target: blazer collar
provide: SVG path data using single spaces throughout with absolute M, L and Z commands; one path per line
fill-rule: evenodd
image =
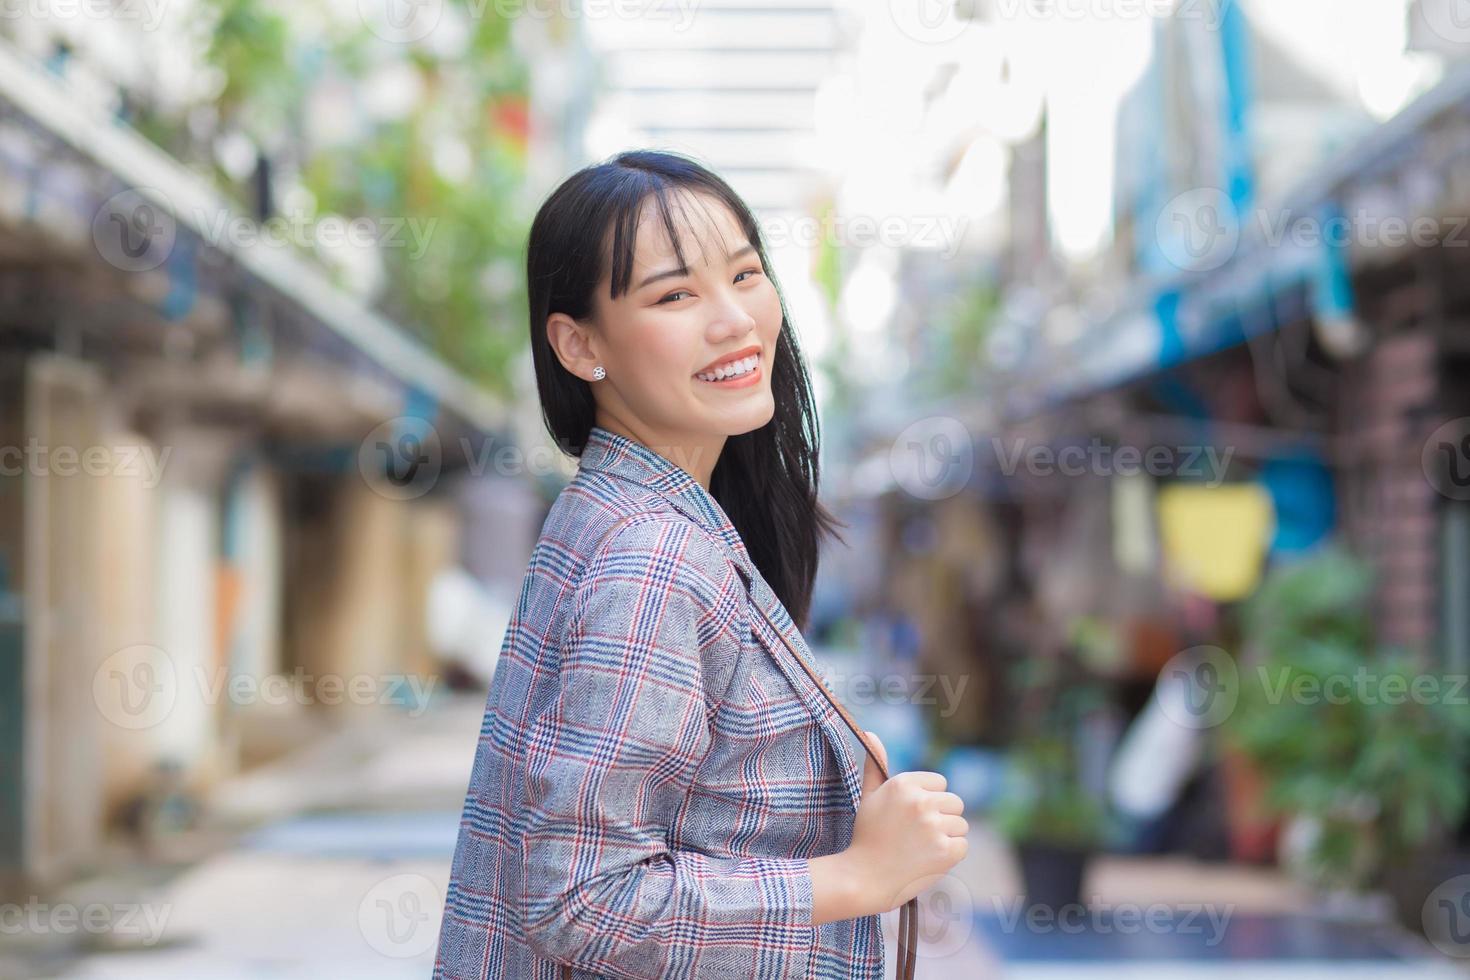
M 722 506 L 688 471 L 637 441 L 594 424 L 580 456 L 579 469 L 606 473 L 621 477 L 658 492 L 683 514 L 714 535 L 747 574 L 754 572 L 754 566 L 738 533 Z

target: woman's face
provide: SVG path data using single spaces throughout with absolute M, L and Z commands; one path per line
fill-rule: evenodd
M 713 197 L 681 192 L 671 195 L 671 210 L 690 267 L 682 270 L 653 200 L 647 202 L 640 218 L 629 290 L 615 300 L 609 298 L 610 272 L 597 287 L 594 305 L 595 327 L 584 335 L 590 361 L 568 367 L 589 380 L 597 363 L 606 369 L 606 378 L 591 382 L 600 413 L 644 440 L 691 447 L 723 443 L 723 437 L 745 433 L 766 424 L 774 414 L 769 368 L 783 319 L 776 287 L 766 276 L 758 254 L 729 209 Z M 725 369 L 712 375 L 708 369 L 718 362 Z M 732 369 L 731 354 L 744 363 Z

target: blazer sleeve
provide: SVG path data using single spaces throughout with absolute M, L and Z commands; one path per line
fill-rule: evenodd
M 812 884 L 806 857 L 723 857 L 671 847 L 669 830 L 710 745 L 712 708 L 706 693 L 709 676 L 738 657 L 746 622 L 742 584 L 731 562 L 692 523 L 660 516 L 616 528 L 592 557 L 577 586 L 560 656 L 560 690 L 529 734 L 521 896 L 527 940 L 543 955 L 561 964 L 615 978 L 805 977 L 817 934 L 812 919 Z

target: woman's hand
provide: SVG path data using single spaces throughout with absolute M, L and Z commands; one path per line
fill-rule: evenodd
M 850 868 L 879 913 L 898 907 L 938 881 L 968 853 L 968 824 L 963 816 L 964 804 L 960 796 L 945 790 L 948 781 L 940 773 L 923 770 L 894 773 L 885 781 L 877 765 L 865 754 L 862 796 L 857 810 L 852 841 L 844 855 L 851 860 Z M 875 733 L 864 732 L 887 768 L 887 753 Z

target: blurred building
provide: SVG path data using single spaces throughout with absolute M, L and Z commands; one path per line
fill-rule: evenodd
M 1445 59 L 1434 84 L 1381 123 L 1368 108 L 1363 79 L 1348 85 L 1349 65 L 1313 62 L 1259 22 L 1260 5 L 1227 4 L 1217 24 L 1178 14 L 1153 23 L 1150 62 L 1122 101 L 1117 123 L 1112 243 L 1083 268 L 1011 263 L 981 383 L 989 389 L 967 407 L 962 399 L 932 409 L 974 427 L 972 503 L 985 511 L 1004 573 L 974 585 L 969 600 L 994 628 L 971 644 L 981 685 L 1006 688 L 1010 668 L 1024 659 L 1080 652 L 1107 697 L 1092 726 L 1078 733 L 1096 781 L 1171 656 L 1202 643 L 1237 648 L 1232 616 L 1270 568 L 1337 540 L 1371 560 L 1377 574 L 1371 609 L 1379 643 L 1416 652 L 1427 670 L 1463 672 L 1470 663 L 1470 491 L 1470 393 L 1463 384 L 1470 333 L 1464 302 L 1470 79 L 1448 12 L 1412 8 L 1406 34 Z M 1003 739 L 1017 722 L 1016 698 L 1000 697 L 989 706 L 983 739 Z M 1240 830 L 1239 801 L 1229 796 L 1210 825 L 1217 831 L 1227 809 Z
M 1053 91 L 1035 128 L 1007 141 L 1006 244 L 966 256 L 959 270 L 914 255 L 897 324 L 923 324 L 904 383 L 860 406 L 867 457 L 844 483 L 870 550 L 882 556 L 863 593 L 911 619 L 921 668 L 968 679 L 967 717 L 929 718 L 939 740 L 1008 746 L 1033 713 L 1015 678 L 1031 664 L 1063 663 L 1055 693 L 1095 699 L 1073 738 L 1089 786 L 1100 791 L 1114 752 L 1172 657 L 1201 644 L 1240 650 L 1237 615 L 1269 570 L 1336 541 L 1370 559 L 1377 573 L 1371 609 L 1379 643 L 1415 651 L 1427 671 L 1463 672 L 1470 663 L 1470 490 L 1470 394 L 1463 383 L 1470 340 L 1463 304 L 1470 119 L 1469 37 L 1447 7 L 1426 1 L 1340 16 L 1320 3 L 1317 19 L 1258 2 L 1179 6 L 1171 16 L 1146 18 L 1147 56 L 1120 95 L 1112 139 L 1110 235 L 1095 254 L 1069 260 L 1056 237 L 1057 197 L 1051 194 Z M 1203 856 L 1269 857 L 1232 773 L 1191 784 L 1189 843 Z M 1358 33 L 1385 32 L 1380 61 L 1332 43 L 1348 21 Z M 968 390 L 916 388 L 950 364 L 967 374 Z M 1042 19 L 1034 38 L 1061 40 L 1066 23 Z M 969 325 L 970 356 L 943 329 Z M 1004 5 L 980 5 L 992 29 L 1006 16 Z M 1407 47 L 1392 53 L 1394 27 Z
M 844 28 L 849 22 L 837 1 L 826 0 L 789 7 L 752 0 L 731 0 L 715 4 L 650 6 L 635 16 L 594 16 L 583 18 L 586 44 L 598 61 L 598 98 L 586 135 L 590 155 L 597 159 L 629 146 L 657 146 L 692 153 L 725 177 L 759 214 L 805 212 L 816 185 L 811 142 L 818 123 L 816 92 L 847 44 Z
M 1035 420 L 1060 443 L 1097 437 L 1138 446 L 1196 444 L 1234 453 L 1229 482 L 1260 480 L 1286 465 L 1319 475 L 1293 487 L 1330 486 L 1327 499 L 1275 499 L 1278 532 L 1262 546 L 1274 553 L 1301 549 L 1337 530 L 1376 559 L 1383 571 L 1377 616 L 1385 641 L 1434 650 L 1454 665 L 1470 662 L 1470 638 L 1456 613 L 1470 598 L 1455 547 L 1465 518 L 1461 502 L 1436 490 L 1424 451 L 1435 428 L 1464 414 L 1463 394 L 1455 384 L 1465 344 L 1455 302 L 1463 235 L 1454 216 L 1464 211 L 1465 76 L 1453 70 L 1440 85 L 1382 126 L 1252 28 L 1244 6 L 1230 5 L 1219 31 L 1189 19 L 1159 22 L 1154 61 L 1129 98 L 1119 119 L 1116 252 L 1130 276 L 1124 291 L 1079 300 L 1080 327 L 1058 343 L 1040 323 L 1030 353 L 1005 390 L 1007 418 Z M 1341 514 L 1341 526 L 1290 527 L 1303 511 Z
M 0 487 L 0 798 L 0 876 L 45 886 L 99 860 L 106 828 L 141 821 L 160 796 L 196 800 L 217 780 L 310 735 L 302 717 L 346 704 L 420 709 L 438 670 L 427 639 L 425 603 L 434 576 L 461 563 L 461 500 L 444 491 L 502 426 L 502 408 L 292 251 L 238 238 L 256 226 L 200 179 L 47 71 L 7 45 L 0 50 L 0 423 L 5 478 Z M 521 529 L 508 528 L 495 545 L 520 544 Z

